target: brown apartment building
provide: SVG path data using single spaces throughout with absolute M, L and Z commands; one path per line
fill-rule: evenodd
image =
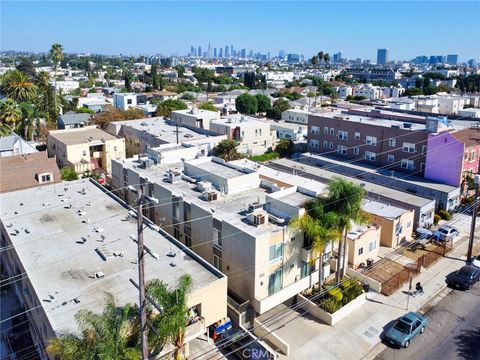
M 448 126 L 433 118 L 427 118 L 424 124 L 350 114 L 345 111 L 332 109 L 332 111 L 318 114 L 310 114 L 308 118 L 308 147 L 310 152 L 322 154 L 331 154 L 347 159 L 366 163 L 374 166 L 383 167 L 414 174 L 418 176 L 423 176 L 427 149 L 428 134 L 449 130 Z

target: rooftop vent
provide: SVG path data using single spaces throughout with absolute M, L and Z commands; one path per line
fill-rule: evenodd
M 180 172 L 178 171 L 173 170 L 169 170 L 169 171 L 167 174 L 167 181 L 171 183 L 175 183 L 181 180 L 182 177 Z
M 263 205 L 258 202 L 254 202 L 248 205 L 248 212 L 254 212 L 255 210 L 263 208 Z
M 218 198 L 218 192 L 214 191 L 210 191 L 203 193 L 202 196 L 204 199 L 210 202 L 212 201 L 216 201 Z

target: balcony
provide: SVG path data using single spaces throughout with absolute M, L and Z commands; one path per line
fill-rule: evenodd
M 310 263 L 312 261 L 316 258 L 313 253 L 312 246 L 308 246 L 310 247 L 302 247 L 301 252 L 301 260 L 306 263 Z
M 187 326 L 185 332 L 185 343 L 187 343 L 192 340 L 206 333 L 207 329 L 206 330 L 205 322 L 204 318 L 200 317 L 198 321 L 192 324 Z

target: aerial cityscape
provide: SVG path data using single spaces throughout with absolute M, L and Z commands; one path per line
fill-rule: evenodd
M 480 1 L 305 1 L 48 1 L 32 1 L 0 1 L 0 360 L 268 359 L 387 360 L 480 360 L 480 20 Z

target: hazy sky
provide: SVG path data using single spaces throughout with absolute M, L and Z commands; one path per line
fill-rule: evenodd
M 277 1 L 244 1 L 238 2 L 216 1 L 175 2 L 157 1 L 52 1 L 10 1 L 0 0 L 1 20 L 1 50 L 47 51 L 53 42 L 63 43 L 66 52 L 86 52 L 106 54 L 186 54 L 191 45 L 201 45 L 205 52 L 210 41 L 212 48 L 233 44 L 236 49 L 246 48 L 276 55 L 280 49 L 309 56 L 321 50 L 333 53 L 341 50 L 346 58 L 360 57 L 375 60 L 377 48 L 390 48 L 390 59 L 410 59 L 417 55 L 428 55 L 459 54 L 461 61 L 480 57 L 480 1 L 411 1 L 336 2 L 316 1 L 303 2 Z

